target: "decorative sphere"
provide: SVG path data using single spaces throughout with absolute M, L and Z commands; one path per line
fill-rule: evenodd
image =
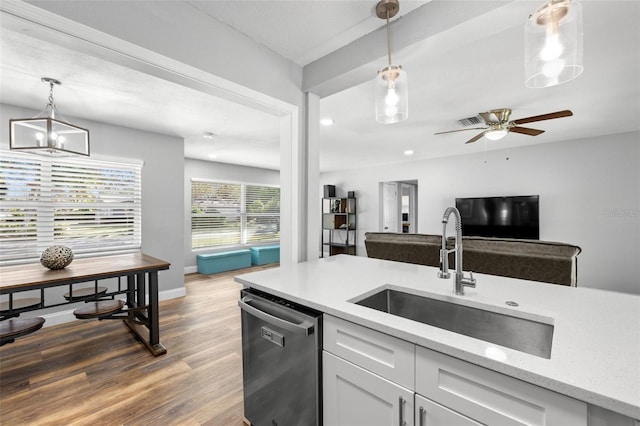
M 47 248 L 42 253 L 40 260 L 41 264 L 49 269 L 54 270 L 62 269 L 69 265 L 72 261 L 74 257 L 72 250 L 68 247 L 59 245 L 55 245 Z

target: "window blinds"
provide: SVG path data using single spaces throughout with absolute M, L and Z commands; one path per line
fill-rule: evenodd
M 231 245 L 241 244 L 241 185 L 224 183 L 192 181 L 192 248 Z
M 4 264 L 37 260 L 44 249 L 55 244 L 65 245 L 71 248 L 75 254 L 83 254 L 138 250 L 141 246 L 141 165 L 110 163 L 84 159 L 53 158 L 3 151 L 0 160 L 0 262 Z
M 264 242 L 278 241 L 280 236 L 280 189 L 277 187 L 239 183 L 231 183 L 194 180 L 192 182 L 192 248 L 227 246 Z

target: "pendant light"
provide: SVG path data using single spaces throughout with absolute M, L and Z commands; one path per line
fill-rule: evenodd
M 40 81 L 49 84 L 49 94 L 48 103 L 44 111 L 34 118 L 18 119 L 10 119 L 10 149 L 24 151 L 44 155 L 58 157 L 73 155 L 89 156 L 89 131 L 85 129 L 56 118 L 57 109 L 54 103 L 53 94 L 53 86 L 58 86 L 62 83 L 54 78 L 43 77 Z M 45 112 L 47 117 L 41 117 Z
M 536 10 L 528 19 L 525 26 L 525 86 L 532 88 L 540 88 L 549 87 L 569 81 L 579 76 L 583 71 L 582 4 L 577 0 L 550 0 Z
M 388 65 L 378 72 L 375 82 L 375 97 L 376 121 L 380 123 L 388 124 L 400 122 L 408 117 L 408 99 L 407 76 L 401 65 L 393 65 L 391 59 L 390 18 L 394 17 L 399 10 L 399 0 L 381 0 L 376 7 L 376 15 L 382 19 L 386 19 L 388 60 Z

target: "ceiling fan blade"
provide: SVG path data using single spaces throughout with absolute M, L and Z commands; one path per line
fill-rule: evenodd
M 510 122 L 517 125 L 521 124 L 540 121 L 559 118 L 571 116 L 574 114 L 569 110 L 564 110 L 552 113 L 535 116 L 528 117 L 514 120 Z
M 475 142 L 481 138 L 483 137 L 485 132 L 483 132 L 479 134 L 472 138 L 466 142 L 464 143 L 466 144 Z
M 487 129 L 485 127 L 481 128 L 477 127 L 478 128 L 470 128 L 462 129 L 447 131 L 440 132 L 434 133 L 434 135 L 438 135 L 442 134 L 458 132 L 462 131 L 473 130 L 483 130 Z
M 540 134 L 544 133 L 544 130 L 540 130 L 536 129 L 521 127 L 515 126 L 517 127 L 511 127 L 508 131 L 513 132 L 532 136 L 536 136 Z

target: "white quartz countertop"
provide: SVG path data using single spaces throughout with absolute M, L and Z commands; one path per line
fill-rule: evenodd
M 437 268 L 354 256 L 341 255 L 312 261 L 289 265 L 237 276 L 235 281 L 309 307 L 522 380 L 640 420 L 640 296 L 586 288 L 576 288 L 474 273 L 477 283 L 477 288 L 465 288 L 465 296 L 454 296 L 452 279 L 437 279 Z M 366 293 L 370 294 L 386 286 L 403 289 L 413 293 L 554 324 L 551 358 L 546 359 L 361 306 L 351 302 Z M 505 301 L 518 302 L 518 307 L 506 306 Z

